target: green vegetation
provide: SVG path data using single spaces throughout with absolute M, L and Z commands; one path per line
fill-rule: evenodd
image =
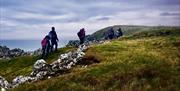
M 31 71 L 32 73 L 32 68 L 33 64 L 40 58 L 37 56 L 24 56 L 22 57 L 18 57 L 8 61 L 1 61 L 0 64 L 0 75 L 4 77 L 8 80 L 10 81 L 17 76 L 21 75 L 25 75 L 30 74 Z M 60 53 L 64 53 L 73 49 L 74 48 L 61 48 L 55 53 L 50 54 L 48 58 L 45 60 L 49 63 L 50 63 L 55 60 L 58 59 Z
M 180 28 L 180 27 L 176 27 L 164 26 L 140 26 L 126 25 L 117 25 L 113 26 L 107 27 L 95 32 L 96 33 L 94 33 L 91 35 L 98 39 L 101 39 L 106 31 L 108 31 L 109 28 L 113 27 L 114 30 L 118 30 L 120 27 L 122 29 L 123 35 L 128 36 L 130 36 L 137 33 L 138 34 L 136 35 L 140 35 L 138 33 L 145 32 L 153 31 L 154 34 L 156 30 L 157 31 L 165 31 L 174 30 L 178 30 L 179 32 Z
M 23 84 L 16 88 L 12 89 L 12 91 L 122 91 L 180 91 L 180 70 L 179 72 L 180 64 L 180 35 L 179 30 L 175 29 L 176 30 L 166 30 L 162 29 L 158 32 L 163 32 L 163 35 L 157 33 L 157 31 L 153 32 L 152 31 L 148 32 L 139 33 L 131 36 L 118 39 L 103 43 L 103 44 L 94 45 L 86 51 L 86 58 L 90 57 L 94 57 L 101 62 L 90 65 L 86 68 L 82 68 L 81 65 L 76 66 L 67 73 L 53 78 L 32 83 Z M 22 74 L 27 73 L 31 71 L 31 69 L 27 67 L 32 67 L 33 63 L 36 59 L 36 57 L 31 57 L 26 59 L 30 62 L 25 62 L 20 58 L 15 59 L 9 62 L 4 62 L 0 63 L 0 74 L 9 79 L 12 79 L 12 75 L 16 74 L 16 76 Z M 66 51 L 73 50 L 73 48 L 64 48 L 59 50 L 59 52 L 51 55 L 47 60 L 51 62 L 57 58 L 59 54 Z M 172 33 L 165 35 L 164 31 L 169 31 Z M 18 73 L 14 72 L 16 69 Z M 147 35 L 151 33 L 151 36 Z M 139 34 L 140 37 L 137 37 Z M 13 61 L 17 60 L 17 62 Z

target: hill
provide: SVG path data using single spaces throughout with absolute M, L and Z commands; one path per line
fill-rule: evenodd
M 179 82 L 180 78 L 179 66 L 180 58 L 180 34 L 178 29 L 172 30 L 174 29 L 163 29 L 155 31 L 148 30 L 145 32 L 141 32 L 133 34 L 128 37 L 125 37 L 106 42 L 102 44 L 96 44 L 89 48 L 86 52 L 85 61 L 97 60 L 101 63 L 95 63 L 87 66 L 87 68 L 82 66 L 86 64 L 80 64 L 69 71 L 69 72 L 53 78 L 32 83 L 23 84 L 16 88 L 12 89 L 12 91 L 105 91 L 103 90 L 110 91 L 120 91 L 118 90 L 127 91 L 176 91 L 180 90 Z M 26 74 L 31 71 L 32 64 L 39 58 L 37 57 L 28 56 L 26 57 L 20 57 L 7 62 L 0 62 L 0 75 L 7 78 L 8 80 L 12 80 L 15 76 Z M 46 61 L 50 63 L 51 62 L 57 59 L 59 54 L 75 49 L 73 48 L 62 48 L 56 53 L 51 54 Z M 163 31 L 170 31 L 170 33 L 166 34 L 167 33 Z M 159 34 L 157 33 L 162 32 Z
M 126 25 L 113 25 L 115 26 L 110 26 L 99 30 L 92 34 L 90 35 L 96 38 L 98 40 L 104 37 L 104 33 L 110 29 L 111 28 L 115 29 L 113 30 L 118 30 L 120 27 L 123 33 L 123 35 L 128 36 L 141 32 L 151 31 L 166 30 L 180 30 L 180 27 L 165 26 L 140 26 Z
M 138 36 L 142 36 L 147 37 L 152 35 L 149 33 L 153 33 L 152 37 L 154 35 L 163 35 L 161 34 L 166 35 L 167 35 L 171 34 L 172 36 L 172 32 L 174 35 L 175 33 L 179 33 L 180 27 L 180 26 L 141 26 L 125 25 L 113 25 L 115 26 L 110 26 L 99 30 L 89 35 L 86 35 L 86 39 L 85 41 L 87 42 L 96 40 L 95 41 L 105 40 L 104 39 L 106 35 L 104 34 L 108 32 L 107 31 L 111 28 L 113 28 L 114 32 L 117 33 L 117 31 L 120 27 L 123 34 L 123 36 L 130 36 L 135 35 L 133 36 L 134 38 L 136 34 Z M 70 40 L 68 44 L 65 46 L 75 46 L 79 45 L 79 41 L 77 40 Z M 143 33 L 146 33 L 150 35 L 146 35 Z M 165 34 L 163 33 L 167 33 Z M 114 37 L 116 37 L 115 35 Z

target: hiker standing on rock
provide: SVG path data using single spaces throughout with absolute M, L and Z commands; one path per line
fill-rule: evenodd
M 85 39 L 85 29 L 84 28 L 80 29 L 80 30 L 77 34 L 80 40 L 80 45 L 84 43 Z
M 41 41 L 42 49 L 42 54 L 41 58 L 46 58 L 48 56 L 50 47 L 50 38 L 47 34 L 44 39 Z
M 54 51 L 53 50 L 55 44 L 55 51 L 57 51 L 58 43 L 59 40 L 56 33 L 55 28 L 56 27 L 52 27 L 52 29 L 49 33 L 50 38 L 51 42 L 51 47 L 50 51 Z

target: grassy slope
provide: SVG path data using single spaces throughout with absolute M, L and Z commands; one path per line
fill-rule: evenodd
M 32 73 L 32 67 L 35 62 L 40 58 L 36 56 L 23 56 L 25 57 L 20 57 L 13 59 L 9 61 L 0 61 L 0 75 L 6 78 L 6 79 L 10 81 L 17 76 L 21 75 L 25 75 L 30 73 L 31 71 Z M 49 63 L 51 63 L 53 61 L 57 59 L 60 53 L 64 53 L 68 51 L 74 49 L 72 48 L 60 48 L 56 53 L 50 54 L 48 58 L 45 60 Z
M 71 72 L 51 79 L 41 81 L 31 84 L 24 84 L 12 90 L 15 91 L 70 91 L 93 91 L 91 90 L 98 91 L 106 90 L 109 91 L 119 91 L 120 89 L 126 91 L 150 91 L 154 90 L 159 91 L 169 91 L 180 90 L 180 81 L 179 83 L 180 77 L 179 67 L 180 57 L 180 36 L 165 36 L 163 37 L 152 37 L 132 39 L 124 39 L 114 40 L 108 43 L 97 45 L 95 45 L 88 50 L 86 56 L 94 56 L 101 60 L 101 63 L 91 65 L 87 68 L 82 68 L 78 66 L 71 70 Z
M 104 33 L 111 27 L 113 27 L 113 29 L 116 29 L 114 30 L 121 28 L 123 33 L 123 35 L 128 36 L 133 34 L 136 33 L 149 31 L 164 30 L 175 30 L 180 29 L 180 27 L 176 27 L 162 26 L 140 26 L 126 25 L 117 25 L 113 26 L 107 27 L 97 31 L 91 35 L 96 36 L 94 37 L 98 39 L 102 38 Z

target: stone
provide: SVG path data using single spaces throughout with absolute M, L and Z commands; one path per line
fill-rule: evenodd
M 58 59 L 52 63 L 50 64 L 46 63 L 46 61 L 42 59 L 37 60 L 34 64 L 33 66 L 33 70 L 29 76 L 18 76 L 12 80 L 12 84 L 9 84 L 4 78 L 0 76 L 0 85 L 1 87 L 6 89 L 13 88 L 20 85 L 21 84 L 27 82 L 32 82 L 47 78 L 48 79 L 50 79 L 52 75 L 53 75 L 60 71 L 65 71 L 70 69 L 83 58 L 85 54 L 84 51 L 89 47 L 85 45 L 80 45 L 76 51 L 73 51 L 66 53 L 60 55 L 59 59 Z M 84 68 L 88 67 L 86 66 L 88 65 L 84 66 Z
M 61 54 L 60 57 L 63 61 L 64 60 L 68 59 L 68 54 Z
M 50 77 L 52 76 L 48 76 L 48 79 L 52 78 Z
M 33 68 L 35 69 L 39 69 L 43 67 L 48 63 L 44 62 L 46 61 L 42 59 L 38 60 L 37 60 L 34 65 Z
M 1 91 L 6 91 L 6 89 L 1 87 Z
M 18 85 L 26 82 L 30 82 L 34 80 L 34 78 L 27 76 L 20 76 L 16 77 L 16 78 L 12 80 L 12 85 L 14 86 L 18 86 Z
M 1 87 L 6 89 L 11 88 L 11 84 L 9 84 L 7 80 L 4 78 L 0 76 L 0 87 Z

